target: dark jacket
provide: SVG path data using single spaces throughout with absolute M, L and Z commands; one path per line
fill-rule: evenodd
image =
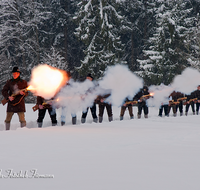
M 141 100 L 143 101 L 139 101 L 138 104 L 146 105 L 146 100 L 150 97 L 144 98 L 143 97 L 143 96 L 148 95 L 150 94 L 148 90 L 148 88 L 143 88 L 135 95 L 134 100 L 138 100 L 136 101 Z
M 52 108 L 52 104 L 51 106 L 53 100 L 55 100 L 53 98 L 48 100 L 46 100 L 42 97 L 41 96 L 37 96 L 37 103 L 35 104 L 39 105 L 43 105 L 44 107 L 44 109 L 51 109 Z
M 2 93 L 2 94 L 6 100 L 7 98 L 13 94 L 17 94 L 18 95 L 14 96 L 14 100 L 12 101 L 8 101 L 7 110 L 7 112 L 15 112 L 13 113 L 20 112 L 25 112 L 25 103 L 24 96 L 20 94 L 19 93 L 20 90 L 27 88 L 27 81 L 23 80 L 20 77 L 16 79 L 11 79 L 7 81 L 3 88 Z M 26 97 L 28 94 L 28 92 L 26 92 L 25 95 Z
M 197 100 L 200 100 L 200 90 L 195 90 L 194 93 L 194 98 L 197 98 Z
M 176 103 L 179 97 L 180 98 L 184 97 L 184 94 L 180 92 L 173 91 L 170 95 L 172 97 L 172 101 L 173 99 Z

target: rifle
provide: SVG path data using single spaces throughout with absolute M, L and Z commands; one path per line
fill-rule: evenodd
M 187 97 L 181 97 L 183 98 L 178 98 L 177 101 L 182 101 L 187 99 Z
M 154 93 L 149 93 L 151 94 L 144 95 L 140 97 L 140 100 L 145 100 L 154 95 L 152 94 Z
M 189 103 L 193 102 L 196 103 L 197 102 L 197 98 L 192 98 L 194 99 L 190 99 L 189 102 Z
M 27 92 L 28 91 L 26 87 L 25 89 L 22 89 L 18 91 L 17 92 L 12 94 L 11 97 L 14 97 L 20 94 L 20 91 Z M 5 99 L 5 97 L 1 102 L 3 106 L 9 101 L 9 99 Z M 20 99 L 20 101 L 21 101 L 21 100 Z
M 170 100 L 169 102 L 170 106 L 177 105 L 181 103 L 178 101 L 175 102 L 174 100 Z
M 138 103 L 138 101 L 128 101 L 124 103 L 127 104 L 133 104 L 134 105 Z
M 51 104 L 54 102 L 56 102 L 60 100 L 58 99 L 55 100 L 54 98 L 53 100 L 49 100 L 45 102 L 44 102 L 41 104 L 45 107 L 43 108 L 46 109 L 50 107 L 50 103 Z M 39 109 L 39 105 L 37 103 L 36 105 L 32 107 L 32 108 L 34 112 Z

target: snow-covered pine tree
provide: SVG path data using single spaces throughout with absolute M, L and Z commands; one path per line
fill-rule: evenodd
M 154 84 L 159 84 L 161 83 L 168 84 L 171 82 L 175 75 L 180 74 L 184 68 L 188 66 L 188 53 L 187 44 L 185 40 L 187 37 L 190 29 L 191 23 L 195 19 L 187 18 L 192 9 L 191 5 L 189 1 L 179 0 L 172 1 L 170 0 L 161 0 L 156 2 L 156 14 L 155 14 L 157 26 L 156 26 L 154 35 L 148 39 L 149 44 L 148 49 L 144 50 L 144 56 L 147 58 L 139 61 L 142 71 L 138 73 L 144 78 L 147 83 Z
M 63 56 L 60 55 L 60 51 L 59 53 L 52 45 L 51 50 L 51 52 L 46 54 L 45 55 L 43 58 L 43 63 L 45 63 L 52 66 L 63 70 L 67 70 L 68 68 L 68 64 Z
M 1 32 L 0 39 L 1 43 L 0 44 L 0 55 L 6 55 L 4 64 L 10 64 L 11 68 L 14 65 L 18 65 L 22 71 L 24 75 L 28 78 L 30 74 L 31 69 L 40 62 L 40 52 L 42 51 L 40 47 L 39 39 L 41 31 L 40 30 L 40 25 L 43 25 L 43 21 L 47 19 L 50 14 L 43 3 L 46 1 L 34 0 L 25 0 L 21 1 L 15 0 L 2 0 L 0 3 L 0 29 L 1 27 L 0 34 Z
M 119 8 L 121 12 L 121 13 L 125 18 L 123 21 L 122 31 L 121 34 L 121 38 L 124 45 L 125 43 L 125 51 L 123 55 L 123 58 L 127 63 L 129 67 L 132 71 L 137 71 L 139 68 L 139 64 L 137 60 L 142 53 L 142 51 L 144 48 L 145 43 L 149 36 L 152 35 L 153 30 L 152 32 L 151 28 L 153 28 L 155 24 L 154 11 L 155 4 L 155 0 L 124 0 L 120 2 L 120 6 Z
M 82 0 L 79 4 L 79 10 L 74 18 L 77 22 L 78 26 L 75 33 L 78 38 L 85 43 L 86 47 L 84 51 L 85 57 L 81 64 L 77 69 L 81 75 L 85 75 L 89 72 L 97 78 L 101 77 L 106 69 L 108 65 L 113 65 L 120 62 L 121 57 L 122 57 L 121 53 L 123 52 L 122 44 L 121 42 L 119 33 L 121 25 L 121 20 L 124 18 L 120 15 L 119 15 L 116 9 L 117 4 L 116 0 Z
M 49 6 L 52 13 L 51 15 L 51 19 L 49 20 L 48 25 L 44 26 L 49 29 L 48 30 L 50 34 L 48 40 L 46 44 L 46 48 L 53 46 L 54 46 L 61 56 L 65 58 L 66 62 L 68 62 L 68 69 L 73 72 L 75 67 L 80 65 L 80 59 L 83 58 L 83 52 L 81 51 L 81 47 L 83 46 L 80 42 L 76 37 L 74 33 L 76 26 L 73 17 L 76 11 L 77 5 L 80 1 L 78 0 L 50 0 Z M 49 52 L 49 49 L 47 49 L 46 52 Z
M 187 38 L 186 41 L 188 45 L 188 51 L 190 51 L 190 53 L 187 60 L 191 67 L 192 67 L 200 71 L 200 17 L 198 12 L 194 21 L 195 24 L 189 29 L 191 29 L 190 33 Z

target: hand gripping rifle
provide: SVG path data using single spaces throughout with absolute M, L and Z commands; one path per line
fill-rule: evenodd
M 51 99 L 53 100 L 49 100 L 47 101 L 42 103 L 42 104 L 44 107 L 44 109 L 46 109 L 50 107 L 53 102 L 57 102 L 58 100 L 59 99 L 54 100 L 56 99 Z M 32 107 L 32 108 L 34 112 L 39 109 L 39 105 L 37 103 L 36 105 Z
M 192 98 L 194 99 L 190 99 L 189 102 L 189 103 L 193 102 L 196 103 L 198 99 L 199 98 Z
M 14 97 L 20 94 L 20 91 L 27 92 L 28 91 L 26 87 L 25 89 L 22 89 L 18 91 L 17 92 L 12 94 L 11 97 Z M 1 102 L 3 106 L 9 101 L 9 99 L 5 99 L 5 97 Z M 14 106 L 20 103 L 24 96 L 25 95 L 23 95 L 19 102 L 18 102 L 12 105 Z
M 141 96 L 140 99 L 141 100 L 145 100 L 149 98 L 149 97 L 153 97 L 153 93 L 149 93 L 149 94 Z

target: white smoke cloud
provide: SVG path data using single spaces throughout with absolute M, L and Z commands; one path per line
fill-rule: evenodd
M 154 92 L 154 94 L 153 99 L 149 99 L 148 101 L 148 105 L 150 106 L 154 106 L 158 107 L 163 103 L 165 103 L 169 102 L 168 97 L 173 91 L 175 91 L 180 92 L 184 94 L 189 94 L 192 92 L 197 89 L 197 87 L 200 83 L 200 72 L 197 70 L 193 68 L 187 68 L 179 75 L 175 76 L 172 83 L 168 86 L 162 84 L 158 86 L 151 86 L 149 87 L 150 91 Z
M 110 89 L 111 91 L 111 95 L 109 99 L 113 105 L 117 106 L 121 106 L 125 98 L 128 97 L 132 99 L 137 92 L 143 87 L 143 80 L 130 71 L 127 66 L 120 65 L 117 65 L 113 66 L 109 66 L 107 70 L 104 77 L 103 78 L 99 83 L 99 86 L 104 89 Z
M 168 104 L 169 102 L 169 95 L 173 92 L 173 88 L 169 85 L 170 86 L 167 86 L 163 84 L 162 84 L 158 86 L 153 85 L 149 87 L 149 91 L 152 92 L 153 92 L 153 98 L 148 99 L 148 106 L 152 106 L 159 107 L 163 104 Z
M 126 97 L 129 96 L 132 98 L 139 90 L 143 85 L 143 80 L 128 70 L 126 66 L 117 65 L 115 66 L 109 67 L 105 75 L 102 80 L 98 81 L 98 85 L 96 81 L 93 82 L 89 80 L 85 80 L 84 82 L 75 82 L 72 80 L 69 81 L 70 85 L 63 87 L 56 97 L 60 100 L 56 104 L 63 107 L 66 107 L 66 112 L 71 113 L 76 113 L 81 110 L 84 111 L 88 107 L 92 106 L 94 101 L 98 95 L 103 95 L 111 93 L 111 96 L 107 100 L 107 102 L 111 103 L 118 106 L 122 105 L 123 102 Z
M 193 68 L 186 68 L 182 73 L 181 75 L 177 75 L 174 79 L 172 83 L 172 87 L 175 91 L 179 91 L 186 94 L 190 94 L 192 91 L 196 90 L 198 85 L 200 85 L 200 72 L 197 70 Z
M 60 100 L 55 104 L 62 107 L 66 107 L 66 112 L 69 112 L 74 114 L 79 111 L 81 110 L 83 111 L 87 109 L 85 108 L 92 106 L 93 102 L 97 95 L 96 94 L 95 87 L 94 83 L 89 80 L 85 80 L 84 82 L 76 82 L 72 80 L 70 80 L 69 83 L 69 85 L 67 85 L 61 89 L 61 91 L 57 94 L 57 98 Z

